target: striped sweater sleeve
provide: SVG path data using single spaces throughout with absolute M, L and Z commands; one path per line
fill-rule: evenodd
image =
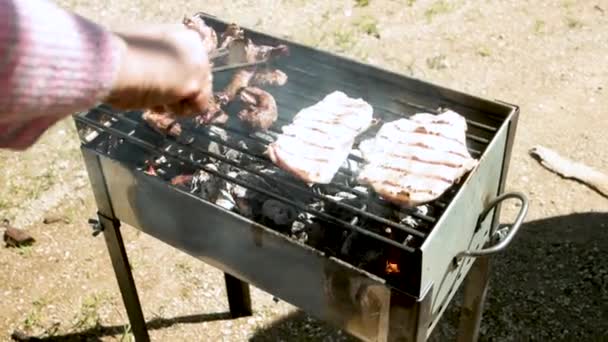
M 110 91 L 120 64 L 120 46 L 117 38 L 104 28 L 80 16 L 69 12 L 46 0 L 0 0 L 0 147 L 23 149 L 33 144 L 44 131 L 58 120 L 77 111 L 92 107 L 104 98 Z

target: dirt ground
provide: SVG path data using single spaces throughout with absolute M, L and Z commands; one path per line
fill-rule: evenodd
M 427 81 L 491 99 L 498 99 L 521 106 L 521 114 L 508 181 L 508 190 L 524 191 L 532 203 L 523 229 L 507 252 L 495 258 L 490 290 L 481 333 L 481 341 L 608 341 L 608 200 L 582 184 L 561 178 L 543 168 L 527 154 L 536 143 L 547 146 L 566 156 L 608 172 L 608 140 L 602 137 L 608 129 L 608 0 L 516 1 L 381 0 L 357 1 L 155 1 L 149 0 L 107 1 L 63 0 L 58 3 L 115 29 L 127 24 L 180 21 L 184 14 L 202 11 L 263 31 L 365 61 Z M 79 143 L 70 118 L 55 125 L 34 148 L 24 153 L 0 152 L 0 219 L 9 219 L 14 226 L 28 230 L 37 240 L 34 246 L 16 249 L 0 248 L 0 340 L 9 340 L 14 329 L 51 341 L 127 341 L 131 338 L 118 289 L 102 237 L 92 237 L 87 219 L 94 216 L 95 207 L 78 148 Z M 253 289 L 254 316 L 236 320 L 228 320 L 222 273 L 129 227 L 124 227 L 124 236 L 146 316 L 154 341 L 345 341 L 351 338 L 261 291 Z M 453 340 L 460 296 L 451 305 L 431 338 L 436 341 Z M 67 221 L 44 225 L 43 218 L 50 215 L 65 217 Z M 505 207 L 503 222 L 513 218 L 514 208 Z

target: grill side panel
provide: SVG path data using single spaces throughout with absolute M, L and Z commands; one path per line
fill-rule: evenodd
M 510 126 L 506 123 L 498 132 L 494 140 L 488 147 L 477 168 L 468 178 L 459 193 L 450 205 L 427 239 L 422 247 L 423 258 L 422 277 L 422 288 L 433 286 L 432 316 L 435 324 L 467 274 L 474 260 L 470 258 L 460 259 L 454 264 L 454 257 L 459 253 L 465 250 L 481 250 L 488 241 L 495 209 L 478 225 L 479 214 L 483 211 L 489 201 L 498 195 L 503 163 L 505 157 L 504 153 Z

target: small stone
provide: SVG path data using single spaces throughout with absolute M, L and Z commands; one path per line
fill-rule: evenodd
M 45 224 L 50 224 L 59 222 L 66 223 L 66 224 L 69 223 L 69 220 L 65 217 L 51 214 L 44 217 L 43 222 Z
M 13 227 L 5 225 L 5 229 L 3 239 L 7 247 L 15 247 L 28 246 L 34 243 L 35 239 L 26 232 L 20 229 L 17 229 Z

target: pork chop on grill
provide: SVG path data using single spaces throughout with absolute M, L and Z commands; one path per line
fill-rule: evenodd
M 463 176 L 477 165 L 477 160 L 470 155 L 466 146 L 466 136 L 467 124 L 465 118 L 453 111 L 447 111 L 438 115 L 422 113 L 387 123 L 382 126 L 375 137 L 362 142 L 359 147 L 366 163 L 357 178 L 360 183 L 371 186 L 374 191 L 386 200 L 402 206 L 417 206 L 437 199 Z
M 315 183 L 324 184 L 330 183 L 335 174 L 347 158 L 352 148 L 356 137 L 371 125 L 373 113 L 373 107 L 362 99 L 351 98 L 341 91 L 334 91 L 319 102 L 298 112 L 290 124 L 282 127 L 282 132 L 276 140 L 268 146 L 267 153 L 273 163 L 309 184 Z

